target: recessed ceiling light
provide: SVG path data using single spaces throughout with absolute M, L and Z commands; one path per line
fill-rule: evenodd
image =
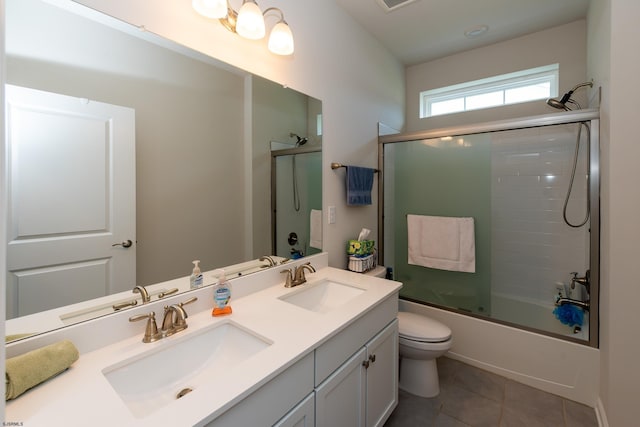
M 476 38 L 485 34 L 489 29 L 490 28 L 486 25 L 478 25 L 465 30 L 464 35 L 468 38 Z

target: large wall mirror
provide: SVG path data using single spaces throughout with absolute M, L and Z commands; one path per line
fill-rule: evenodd
M 255 261 L 259 268 L 272 266 L 273 261 L 258 258 L 272 254 L 271 160 L 273 150 L 318 152 L 322 145 L 321 126 L 322 108 L 321 101 L 232 67 L 70 1 L 6 0 L 6 21 L 8 193 L 7 292 L 7 333 L 35 333 L 62 327 L 65 322 L 29 323 L 28 331 L 11 326 L 24 318 L 37 319 L 41 312 L 98 301 L 114 294 L 136 297 L 132 290 L 136 285 L 150 286 L 190 275 L 193 260 L 199 260 L 203 271 Z M 304 206 L 301 215 L 308 226 L 310 209 L 318 209 L 320 182 L 316 182 L 300 200 L 314 200 L 315 206 Z M 115 268 L 117 257 L 134 258 Z M 302 182 L 306 182 L 304 166 L 296 168 Z M 90 245 L 104 246 L 105 256 Z M 72 252 L 83 254 L 84 258 L 70 258 Z M 303 148 L 299 138 L 307 139 Z M 213 282 L 205 275 L 205 284 Z

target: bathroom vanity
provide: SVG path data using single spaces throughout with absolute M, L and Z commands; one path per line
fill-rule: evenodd
M 81 352 L 80 359 L 67 371 L 7 403 L 6 422 L 22 422 L 26 426 L 79 425 L 107 426 L 118 425 L 147 426 L 167 425 L 230 426 L 336 426 L 381 426 L 397 404 L 398 353 L 397 312 L 400 283 L 328 267 L 327 254 L 319 254 L 287 264 L 287 269 L 310 261 L 318 272 L 307 274 L 307 283 L 291 288 L 284 288 L 284 276 L 277 268 L 232 280 L 234 295 L 231 302 L 233 314 L 222 317 L 211 317 L 213 289 L 208 287 L 128 310 L 13 343 L 8 348 L 8 357 L 63 339 L 71 339 Z M 177 304 L 197 295 L 198 301 L 183 307 L 189 313 L 187 330 L 151 343 L 142 343 L 145 322 L 129 322 L 129 317 L 154 311 L 160 323 L 164 305 Z

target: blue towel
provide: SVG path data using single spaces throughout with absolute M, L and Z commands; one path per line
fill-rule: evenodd
M 557 307 L 553 311 L 553 313 L 557 319 L 561 321 L 561 323 L 565 324 L 569 326 L 582 326 L 584 319 L 584 311 L 578 307 L 569 304 L 565 304 Z
M 346 181 L 347 185 L 347 204 L 352 206 L 363 205 L 372 205 L 371 192 L 373 185 L 374 175 L 375 169 L 351 166 L 347 166 L 347 177 Z

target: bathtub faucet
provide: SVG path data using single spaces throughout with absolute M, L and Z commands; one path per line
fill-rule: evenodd
M 556 306 L 561 306 L 567 304 L 569 304 L 577 306 L 587 311 L 589 311 L 590 304 L 589 301 L 582 301 L 569 298 L 558 298 L 556 301 Z
M 578 273 L 576 272 L 572 272 L 573 277 L 571 279 L 571 289 L 575 289 L 576 282 L 577 283 L 585 286 L 588 293 L 590 290 L 590 272 L 589 268 L 586 272 L 584 277 L 578 277 Z

